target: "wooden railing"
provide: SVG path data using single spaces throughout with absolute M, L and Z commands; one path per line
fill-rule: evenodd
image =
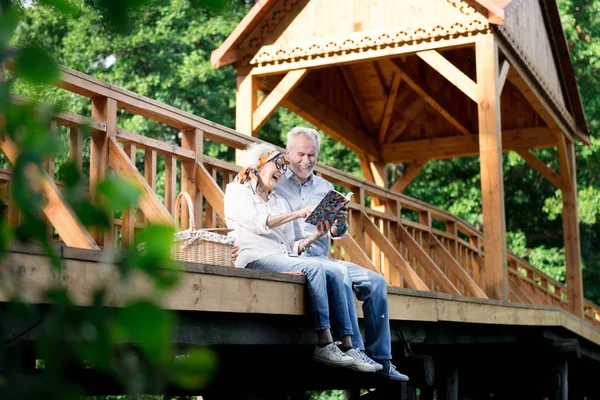
M 98 80 L 74 70 L 64 68 L 59 86 L 73 93 L 92 98 L 92 117 L 63 112 L 55 117 L 53 125 L 66 127 L 69 132 L 69 156 L 81 170 L 89 170 L 91 185 L 111 169 L 136 181 L 144 192 L 137 208 L 123 211 L 122 216 L 112 221 L 113 229 L 103 237 L 94 236 L 94 240 L 107 246 L 131 246 L 134 232 L 149 222 L 173 223 L 174 201 L 178 190 L 186 190 L 194 200 L 197 226 L 210 227 L 223 226 L 223 192 L 240 168 L 235 164 L 203 155 L 203 139 L 242 150 L 255 139 L 201 118 Z M 349 212 L 350 233 L 344 239 L 333 242 L 332 251 L 336 257 L 354 262 L 384 275 L 390 285 L 483 298 L 487 298 L 484 288 L 485 266 L 482 249 L 484 244 L 482 233 L 455 216 L 423 202 L 378 186 L 327 166 L 318 164 L 316 174 L 354 194 Z M 509 253 L 507 266 L 510 301 L 554 305 L 567 309 L 568 300 L 565 286 L 536 269 L 523 260 Z M 119 108 L 180 130 L 182 134 L 182 146 L 164 142 L 118 128 L 116 124 L 116 113 Z M 600 307 L 586 300 L 585 319 L 600 325 Z M 90 158 L 84 157 L 83 125 L 93 133 Z M 10 203 L 7 211 L 10 222 L 18 222 L 18 212 Z M 10 170 L 0 170 L 0 182 L 5 186 L 9 184 Z M 138 154 L 143 156 L 144 164 L 140 171 L 136 165 Z M 182 229 L 187 227 L 186 211 L 182 210 Z M 50 177 L 54 179 L 54 171 L 48 170 Z M 164 162 L 164 169 L 157 168 Z M 0 190 L 5 196 L 8 191 Z

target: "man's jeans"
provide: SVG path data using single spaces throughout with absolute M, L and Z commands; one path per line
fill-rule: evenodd
M 277 272 L 301 272 L 305 274 L 307 279 L 307 287 L 312 307 L 312 313 L 315 331 L 326 329 L 331 329 L 335 339 L 344 336 L 353 334 L 353 324 L 350 317 L 346 295 L 346 287 L 342 270 L 337 266 L 317 258 L 297 257 L 292 257 L 285 255 L 271 255 L 259 259 L 247 264 L 246 268 L 250 269 Z M 352 303 L 352 309 L 355 315 L 355 307 Z
M 348 306 L 354 334 L 352 338 L 353 346 L 367 351 L 372 358 L 379 360 L 391 360 L 391 341 L 388 308 L 387 285 L 384 277 L 358 265 L 340 260 L 330 259 L 323 256 L 310 256 L 306 258 L 322 261 L 323 265 L 333 267 L 337 266 L 343 273 L 345 278 Z M 363 343 L 358 324 L 352 289 L 353 286 L 358 300 L 363 301 L 363 308 L 365 331 L 365 343 Z

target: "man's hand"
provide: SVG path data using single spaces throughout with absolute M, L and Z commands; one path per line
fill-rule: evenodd
M 340 209 L 334 218 L 333 223 L 334 221 L 334 225 L 343 226 L 346 221 L 348 214 L 347 208 L 345 207 L 341 209 Z
M 232 261 L 235 263 L 236 260 L 240 250 L 239 247 L 240 246 L 233 246 L 231 253 Z

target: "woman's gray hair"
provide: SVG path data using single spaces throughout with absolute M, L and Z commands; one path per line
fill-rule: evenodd
M 253 143 L 244 151 L 243 160 L 243 164 L 248 167 L 255 168 L 259 163 L 261 157 L 266 154 L 276 149 L 273 145 L 266 143 Z
M 303 127 L 295 127 L 289 131 L 287 135 L 287 147 L 290 148 L 293 142 L 298 135 L 304 135 L 307 139 L 311 140 L 315 143 L 317 150 L 317 154 L 320 150 L 321 138 L 319 133 L 315 129 Z

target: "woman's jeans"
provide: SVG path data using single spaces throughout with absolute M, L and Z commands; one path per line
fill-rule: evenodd
M 247 264 L 246 268 L 250 269 L 277 272 L 301 272 L 306 276 L 308 293 L 311 301 L 313 322 L 315 331 L 326 329 L 331 329 L 335 339 L 353 334 L 352 323 L 348 306 L 349 302 L 347 298 L 347 286 L 344 282 L 344 274 L 340 268 L 332 263 L 324 262 L 317 258 L 297 257 L 292 257 L 285 255 L 269 255 Z M 354 299 L 352 294 L 351 303 L 354 311 Z

